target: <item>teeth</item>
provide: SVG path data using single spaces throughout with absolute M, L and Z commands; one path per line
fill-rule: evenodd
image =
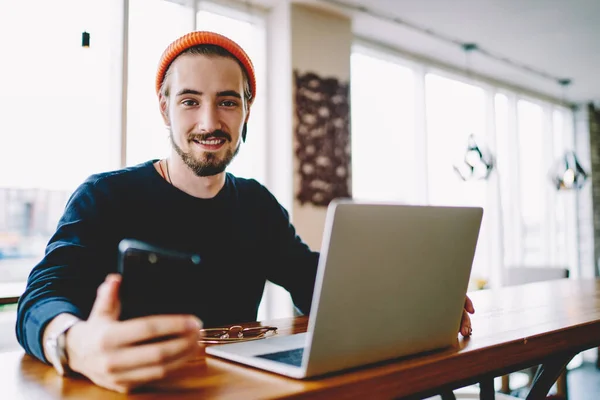
M 221 143 L 222 141 L 218 139 L 214 139 L 216 140 L 201 140 L 199 143 L 207 145 L 217 145 Z

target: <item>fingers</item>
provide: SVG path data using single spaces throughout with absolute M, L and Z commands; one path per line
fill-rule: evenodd
M 470 314 L 474 314 L 475 312 L 475 310 L 473 304 L 471 300 L 467 295 L 466 297 L 464 307 L 466 311 L 470 313 Z
M 178 315 L 161 315 L 159 316 L 150 316 L 124 321 L 115 326 L 110 335 L 106 335 L 103 347 L 109 349 L 119 347 L 124 347 L 129 345 L 172 336 L 185 336 L 191 334 L 195 334 L 199 340 L 199 330 L 202 326 L 202 322 L 196 316 Z
M 131 369 L 115 374 L 108 379 L 107 385 L 117 391 L 126 393 L 131 391 L 132 389 L 153 381 L 165 378 L 171 372 L 181 367 L 186 363 L 194 358 L 197 352 L 189 352 L 181 357 L 176 358 L 164 363 L 151 365 L 144 367 Z M 199 349 L 196 344 L 196 351 Z
M 112 320 L 118 320 L 120 312 L 119 290 L 121 279 L 120 275 L 116 274 L 111 274 L 106 277 L 104 282 L 100 285 L 97 291 L 97 296 L 90 314 L 90 318 L 98 317 L 111 319 Z
M 462 316 L 461 323 L 460 332 L 462 336 L 467 337 L 472 334 L 472 328 L 469 313 L 472 314 L 475 312 L 473 304 L 470 298 L 466 295 Z
M 163 377 L 169 372 L 177 368 L 186 362 L 195 358 L 200 350 L 198 343 L 200 336 L 199 328 L 201 324 L 198 318 L 191 316 L 157 316 L 134 319 L 129 321 L 110 323 L 110 329 L 106 329 L 100 337 L 94 357 L 89 357 L 88 368 L 84 374 L 97 384 L 106 388 L 120 392 L 127 393 L 133 389 L 146 383 Z
M 163 364 L 157 364 L 145 367 L 132 369 L 115 374 L 101 374 L 97 377 L 92 377 L 91 380 L 98 385 L 122 393 L 128 393 L 141 386 L 150 382 L 165 378 L 169 373 L 178 369 L 194 358 L 196 353 L 192 352 L 184 356 Z
M 179 359 L 188 359 L 195 356 L 199 350 L 198 342 L 199 336 L 198 332 L 190 333 L 186 335 L 163 341 L 126 348 L 119 350 L 112 354 L 102 367 L 104 373 L 111 374 L 120 374 L 131 370 L 144 368 L 161 365 L 168 365 Z
M 463 310 L 463 313 L 461 321 L 460 334 L 461 332 L 462 336 L 467 337 L 471 335 L 472 333 L 471 321 L 469 316 L 466 310 Z

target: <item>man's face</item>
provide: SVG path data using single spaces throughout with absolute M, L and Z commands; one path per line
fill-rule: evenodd
M 170 72 L 166 82 L 170 90 L 167 109 L 162 113 L 166 124 L 170 126 L 170 134 L 173 147 L 185 163 L 199 176 L 211 176 L 223 172 L 238 152 L 241 142 L 241 133 L 247 114 L 243 94 L 244 82 L 241 68 L 235 60 L 226 57 L 186 54 L 177 58 L 170 67 Z

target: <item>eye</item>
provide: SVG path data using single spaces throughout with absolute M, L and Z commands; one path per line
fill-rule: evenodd
M 225 100 L 220 103 L 222 106 L 229 107 L 235 107 L 239 104 L 235 101 L 231 100 Z
M 190 107 L 198 105 L 198 102 L 194 100 L 190 99 L 186 99 L 186 100 L 181 101 L 181 104 L 187 107 Z

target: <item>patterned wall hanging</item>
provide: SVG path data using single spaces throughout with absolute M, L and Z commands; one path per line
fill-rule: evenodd
M 302 204 L 308 203 L 318 206 L 327 206 L 334 198 L 351 197 L 349 187 L 351 166 L 350 128 L 349 83 L 344 83 L 334 78 L 322 78 L 311 72 L 304 74 L 294 71 L 295 85 L 296 129 L 295 128 L 296 146 L 295 153 L 299 163 L 300 187 L 295 197 Z

